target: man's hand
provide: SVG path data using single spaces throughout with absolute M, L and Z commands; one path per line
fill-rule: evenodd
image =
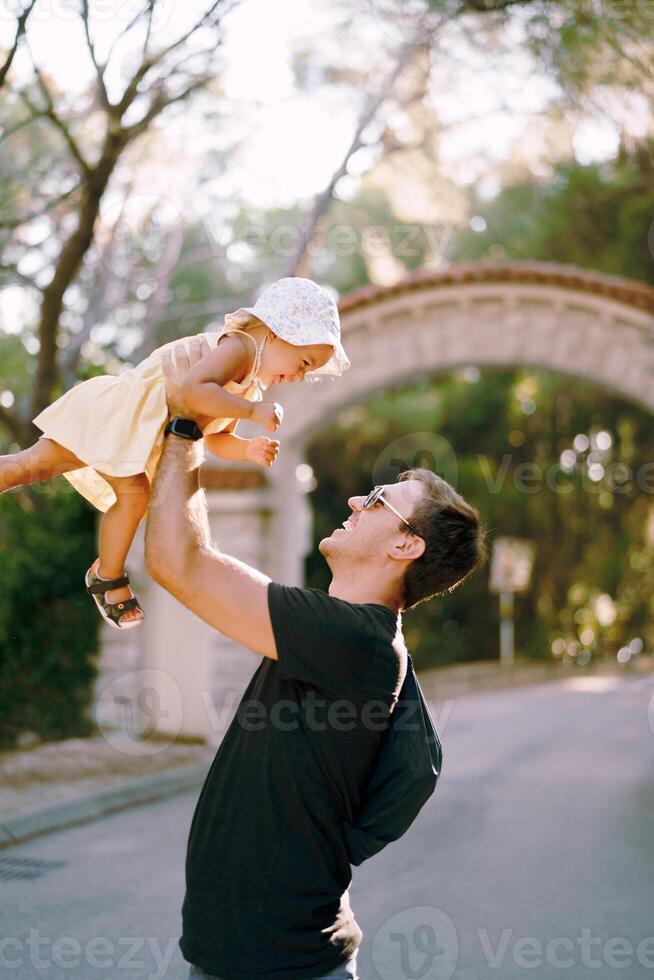
M 250 421 L 255 424 L 263 426 L 269 431 L 275 431 L 283 421 L 284 409 L 279 403 L 272 401 L 252 402 L 252 409 L 250 417 Z
M 276 460 L 280 445 L 279 440 L 273 440 L 261 435 L 261 437 L 250 439 L 245 447 L 245 458 L 262 466 L 271 466 Z

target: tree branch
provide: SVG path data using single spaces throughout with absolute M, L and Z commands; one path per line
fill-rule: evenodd
M 21 283 L 42 293 L 42 288 L 30 277 L 20 272 L 15 264 L 11 263 L 6 263 L 0 262 L 0 272 L 4 272 Z
M 32 111 L 49 119 L 61 133 L 80 169 L 85 179 L 88 179 L 91 168 L 81 152 L 68 127 L 57 113 L 50 91 L 30 51 L 35 75 L 46 103 L 46 110 L 39 110 L 24 92 L 19 93 L 21 98 Z
M 19 131 L 26 126 L 32 123 L 35 119 L 43 117 L 43 113 L 39 110 L 32 111 L 24 119 L 20 120 L 12 126 L 0 129 L 0 142 L 6 140 L 16 132 Z
M 471 12 L 486 13 L 504 10 L 511 6 L 531 4 L 535 0 L 463 0 L 461 10 L 464 12 Z
M 198 30 L 203 27 L 210 21 L 215 25 L 214 14 L 221 3 L 225 3 L 225 0 L 213 0 L 212 4 L 187 32 L 159 52 L 155 57 L 153 64 L 157 64 L 169 54 L 183 44 Z
M 375 117 L 381 105 L 388 97 L 400 75 L 409 63 L 418 47 L 410 43 L 402 47 L 395 64 L 378 90 L 367 102 L 360 117 L 350 145 L 346 151 L 339 166 L 332 175 L 326 188 L 316 196 L 311 211 L 301 226 L 301 233 L 298 237 L 297 244 L 283 267 L 280 278 L 297 275 L 320 218 L 325 211 L 332 197 L 336 183 L 347 171 L 347 165 L 350 159 L 363 144 L 363 132 Z
M 145 58 L 130 81 L 122 97 L 116 106 L 116 111 L 119 117 L 123 115 L 132 103 L 138 92 L 138 87 L 150 70 L 154 67 L 191 37 L 194 32 L 206 25 L 209 20 L 213 21 L 214 15 L 218 7 L 226 0 L 214 0 L 209 8 L 195 23 L 189 30 L 158 52 Z
M 212 80 L 212 76 L 202 75 L 196 79 L 178 94 L 171 97 L 165 94 L 163 88 L 155 96 L 149 108 L 141 120 L 123 130 L 127 140 L 131 141 L 147 129 L 150 123 L 167 107 L 185 99 L 193 92 L 203 87 Z
M 107 54 L 105 62 L 105 67 L 110 61 L 116 47 L 124 37 L 125 37 L 144 15 L 147 12 L 142 8 L 135 14 L 122 31 L 118 34 L 116 36 L 110 45 Z
M 81 14 L 87 46 L 96 75 L 98 84 L 98 90 L 102 106 L 109 112 L 113 109 L 109 99 L 104 77 L 104 71 L 107 65 L 102 65 L 98 62 L 94 44 L 90 33 L 89 20 L 89 11 L 88 0 L 81 0 Z
M 0 88 L 4 83 L 18 48 L 20 41 L 26 30 L 26 26 L 28 18 L 37 0 L 30 0 L 30 1 L 17 20 L 17 25 L 14 39 L 7 54 L 4 62 L 0 67 Z
M 72 196 L 82 186 L 81 182 L 77 182 L 69 189 L 57 197 L 46 202 L 41 208 L 15 218 L 7 219 L 0 217 L 0 222 L 4 228 L 13 230 L 31 221 L 39 218 L 46 214 L 58 205 Z
M 148 0 L 147 9 L 147 23 L 142 52 L 143 58 L 146 58 L 151 32 L 154 9 L 156 0 Z

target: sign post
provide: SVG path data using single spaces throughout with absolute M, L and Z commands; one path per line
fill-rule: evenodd
M 524 539 L 512 537 L 495 538 L 492 555 L 490 575 L 489 590 L 499 595 L 500 627 L 500 662 L 502 667 L 510 666 L 514 659 L 514 598 L 516 593 L 523 592 L 529 587 L 534 558 L 535 548 L 533 543 Z

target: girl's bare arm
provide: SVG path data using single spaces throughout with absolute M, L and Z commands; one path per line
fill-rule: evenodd
M 204 445 L 212 454 L 224 459 L 243 462 L 246 458 L 246 448 L 250 440 L 236 435 L 235 430 L 238 420 L 234 418 L 221 432 L 204 435 Z
M 218 457 L 226 460 L 242 462 L 247 459 L 246 453 L 246 449 L 251 440 L 230 433 L 222 432 L 220 433 L 215 433 L 204 436 L 204 443 L 209 452 Z
M 238 337 L 226 336 L 220 340 L 216 347 L 191 367 L 181 380 L 180 393 L 183 402 L 193 414 L 213 418 L 225 417 L 236 418 L 250 418 L 253 403 L 240 396 L 231 394 L 223 389 L 223 385 L 231 380 L 240 381 L 249 372 L 253 359 L 253 354 Z

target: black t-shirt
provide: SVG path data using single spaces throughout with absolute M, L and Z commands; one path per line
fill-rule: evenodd
M 374 603 L 354 604 L 316 589 L 268 583 L 268 605 L 279 659 L 263 658 L 251 680 L 214 759 L 198 800 L 189 833 L 181 949 L 185 959 L 223 980 L 300 980 L 331 972 L 354 953 L 363 936 L 349 906 L 350 865 L 341 830 L 342 821 L 353 822 L 406 673 L 407 657 L 399 619 L 389 607 Z

